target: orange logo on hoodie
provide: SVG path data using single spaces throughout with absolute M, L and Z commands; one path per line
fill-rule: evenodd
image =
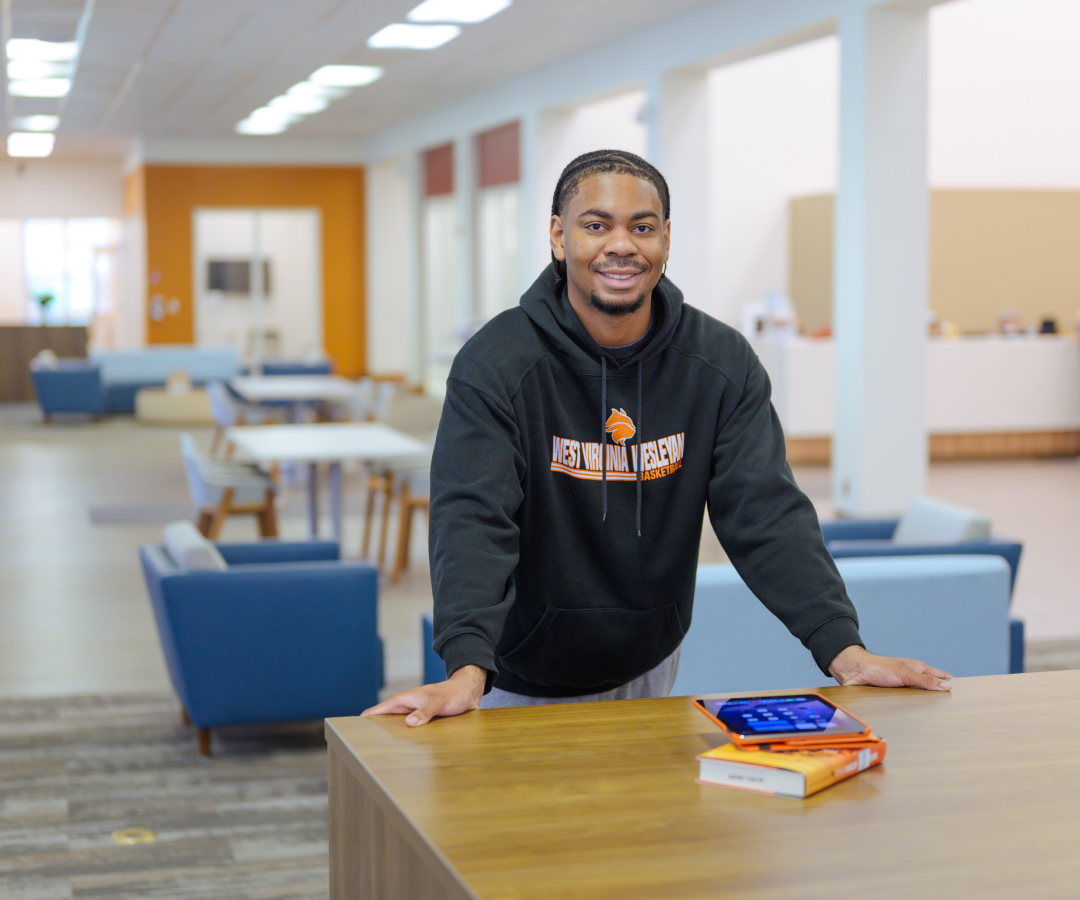
M 636 432 L 636 428 L 631 418 L 626 414 L 624 409 L 615 410 L 613 407 L 611 413 L 605 424 L 605 431 L 610 434 L 615 442 L 624 446 L 626 441 L 633 437 Z

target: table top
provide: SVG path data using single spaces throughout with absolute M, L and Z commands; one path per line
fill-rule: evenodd
M 330 719 L 327 724 L 328 743 L 381 805 L 390 804 L 447 860 L 478 898 L 718 898 L 941 898 L 1075 898 L 1080 890 L 1080 671 L 956 679 L 951 694 L 845 686 L 820 690 L 871 723 L 889 745 L 885 763 L 802 801 L 695 784 L 697 754 L 725 742 L 720 732 L 682 698 L 476 711 L 409 730 L 401 717 Z
M 346 400 L 356 391 L 356 383 L 340 376 L 328 375 L 282 375 L 278 376 L 248 376 L 231 378 L 229 382 L 233 389 L 249 402 L 267 402 L 271 401 L 286 402 Z
M 255 426 L 240 426 L 228 429 L 227 438 L 243 453 L 261 463 L 284 462 L 330 462 L 359 459 L 366 460 L 382 460 L 399 457 L 421 456 L 429 452 L 429 446 L 401 432 L 380 423 L 322 423 L 314 424 Z

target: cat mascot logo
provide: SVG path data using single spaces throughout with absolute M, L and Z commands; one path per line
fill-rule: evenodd
M 625 446 L 627 441 L 635 435 L 636 428 L 632 420 L 626 413 L 624 409 L 612 409 L 611 414 L 605 424 L 605 431 L 612 435 L 613 440 L 618 444 Z

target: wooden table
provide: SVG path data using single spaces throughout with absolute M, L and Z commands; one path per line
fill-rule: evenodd
M 886 763 L 804 800 L 784 799 L 695 784 L 697 754 L 723 742 L 720 733 L 683 698 L 477 711 L 409 730 L 401 717 L 328 719 L 331 897 L 427 900 L 431 898 L 597 898 L 685 900 L 726 897 L 806 900 L 812 898 L 1068 898 L 1080 897 L 1080 671 L 956 679 L 952 693 L 832 687 L 822 692 L 869 721 L 889 743 Z
M 424 456 L 428 446 L 403 433 L 380 423 L 322 423 L 317 424 L 257 426 L 238 426 L 228 430 L 227 437 L 238 449 L 261 465 L 268 466 L 276 462 L 295 462 L 308 464 L 308 516 L 309 534 L 313 537 L 317 534 L 318 506 L 317 468 L 319 463 L 329 463 L 329 488 L 334 538 L 340 541 L 342 530 L 342 492 L 341 463 L 348 460 L 381 461 L 410 456 Z

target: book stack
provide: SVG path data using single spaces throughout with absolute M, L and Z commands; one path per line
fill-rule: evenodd
M 721 786 L 785 797 L 804 798 L 880 763 L 885 757 L 887 746 L 884 740 L 872 736 L 865 743 L 827 748 L 787 749 L 780 745 L 768 745 L 768 749 L 742 749 L 733 744 L 726 744 L 700 755 L 698 783 Z

